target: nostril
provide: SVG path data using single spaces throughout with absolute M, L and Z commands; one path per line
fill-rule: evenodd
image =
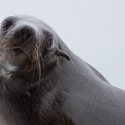
M 22 31 L 22 36 L 23 40 L 25 40 L 29 37 L 27 36 L 30 36 L 30 33 L 27 31 Z
M 30 37 L 33 33 L 32 28 L 28 26 L 23 26 L 25 27 L 21 28 L 22 37 L 23 41 L 24 41 Z

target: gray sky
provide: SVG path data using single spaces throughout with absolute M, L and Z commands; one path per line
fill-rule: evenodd
M 15 0 L 0 0 L 0 22 L 6 17 L 12 15 L 24 14 L 29 15 L 35 16 L 41 19 L 47 23 L 52 26 L 62 39 L 72 51 L 84 60 L 94 67 L 103 74 L 103 75 L 112 85 L 116 86 L 125 90 L 125 1 L 123 0 L 19 0 L 21 1 Z

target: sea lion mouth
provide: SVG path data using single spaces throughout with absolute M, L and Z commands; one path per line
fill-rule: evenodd
M 14 51 L 17 55 L 20 54 L 24 53 L 29 59 L 31 62 L 31 57 L 23 48 L 19 47 L 10 47 L 12 48 L 8 48 L 6 49 Z
M 15 47 L 11 48 L 6 48 L 1 52 L 0 59 L 0 64 L 4 65 L 3 66 L 7 68 L 6 65 L 7 64 L 11 65 L 12 66 L 17 67 L 17 69 L 21 69 L 21 67 L 25 67 L 26 65 L 30 65 L 31 64 L 31 60 L 29 56 L 22 48 L 18 47 Z

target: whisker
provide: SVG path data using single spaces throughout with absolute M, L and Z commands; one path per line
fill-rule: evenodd
M 38 81 L 36 90 L 33 98 L 35 98 L 36 95 L 38 91 L 40 84 L 41 75 L 41 71 L 40 58 L 39 46 L 36 44 L 34 49 L 33 52 L 33 62 L 37 63 L 36 64 L 37 69 L 36 69 L 34 72 L 35 74 L 35 71 L 37 70 L 38 74 L 38 78 L 39 80 Z
M 17 14 L 16 16 L 15 12 L 11 11 L 14 15 L 17 19 Z
M 36 50 L 37 57 L 37 61 L 38 65 L 37 63 L 38 67 L 39 80 L 40 82 L 41 74 L 41 68 L 39 56 L 39 48 L 37 44 L 36 43 L 37 51 Z
M 9 43 L 9 39 L 8 41 L 6 41 L 2 43 L 1 43 L 0 47 L 0 51 L 3 51 L 5 48 L 5 46 L 6 48 Z
M 44 60 L 41 53 L 40 54 L 40 60 L 42 61 L 43 73 L 43 75 L 45 71 L 45 67 Z

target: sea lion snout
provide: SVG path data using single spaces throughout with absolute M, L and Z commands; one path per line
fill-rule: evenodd
M 28 45 L 30 41 L 34 39 L 35 39 L 36 35 L 35 37 L 35 31 L 33 27 L 28 25 L 24 25 L 25 24 L 18 26 L 18 25 L 14 27 L 14 28 L 9 30 L 5 37 L 6 38 L 7 38 L 11 39 L 9 44 L 12 44 L 13 48 L 14 47 L 20 46 L 18 47 L 24 46 L 22 45 L 28 43 Z
M 0 59 L 0 63 L 3 62 L 11 64 L 9 65 L 13 65 L 17 67 L 19 67 L 18 68 L 23 66 L 24 67 L 28 65 L 31 67 L 32 59 L 31 59 L 33 55 L 32 51 L 35 49 L 33 49 L 36 43 L 36 38 L 35 31 L 33 27 L 27 24 L 22 23 L 17 23 L 13 21 L 13 24 L 10 24 L 5 20 L 2 25 L 1 30 L 2 41 L 1 39 L 0 44 L 0 50 L 1 54 Z

